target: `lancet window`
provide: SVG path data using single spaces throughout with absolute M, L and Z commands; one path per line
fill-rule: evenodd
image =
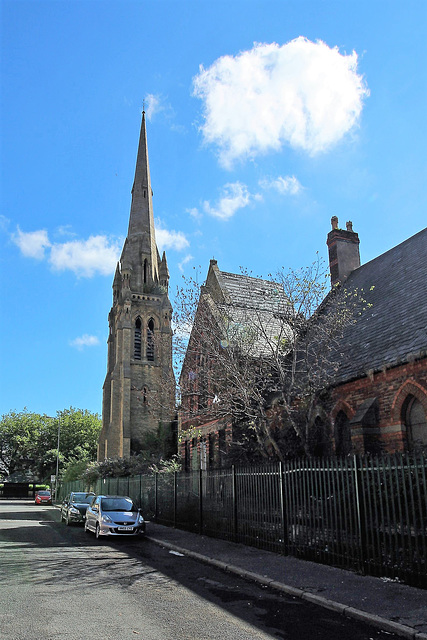
M 148 323 L 147 330 L 147 336 L 146 355 L 148 361 L 154 361 L 154 355 L 155 350 L 154 345 L 154 320 L 151 318 Z
M 138 317 L 135 322 L 134 333 L 134 359 L 139 360 L 141 360 L 141 332 L 142 326 L 141 319 Z

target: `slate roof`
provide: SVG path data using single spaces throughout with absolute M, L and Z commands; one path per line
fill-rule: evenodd
M 241 274 L 236 274 L 220 271 L 219 273 L 222 287 L 223 285 L 230 297 L 232 305 L 239 307 L 277 312 L 286 304 L 286 299 L 283 291 L 277 283 Z
M 282 313 L 289 303 L 281 286 L 274 282 L 241 274 L 234 274 L 217 270 L 217 277 L 225 300 L 215 302 L 217 308 L 222 311 L 229 322 L 229 334 L 231 341 L 237 340 L 242 344 L 246 344 L 252 356 L 270 355 L 272 350 L 277 346 L 277 337 L 283 338 L 286 328 L 278 314 Z M 214 300 L 216 295 L 212 291 Z
M 350 290 L 355 288 L 364 289 L 366 299 L 374 306 L 365 311 L 357 323 L 346 331 L 340 346 L 339 367 L 334 383 L 339 383 L 363 376 L 370 370 L 375 371 L 405 363 L 413 358 L 427 356 L 427 228 L 402 243 L 352 272 L 346 280 L 344 286 Z

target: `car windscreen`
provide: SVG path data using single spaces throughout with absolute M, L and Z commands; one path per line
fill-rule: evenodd
M 76 494 L 78 493 L 71 495 L 71 502 L 78 503 L 85 503 L 89 504 L 92 500 L 94 496 L 93 495 L 93 494 L 88 495 L 84 493 L 82 493 Z
M 101 507 L 102 511 L 135 511 L 136 509 L 131 500 L 124 498 L 105 498 L 101 500 Z
M 49 491 L 39 491 L 38 494 L 40 496 L 49 496 L 51 495 Z

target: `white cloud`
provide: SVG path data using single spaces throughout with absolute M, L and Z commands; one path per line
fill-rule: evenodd
M 72 231 L 72 226 L 68 224 L 69 225 L 63 225 L 58 227 L 57 230 L 58 235 L 62 236 L 75 237 L 76 233 Z
M 70 341 L 70 345 L 77 348 L 79 350 L 83 350 L 84 347 L 90 347 L 95 346 L 99 344 L 99 340 L 96 336 L 85 334 L 80 337 L 75 338 L 74 340 Z
M 235 160 L 281 149 L 284 143 L 312 154 L 324 151 L 336 143 L 357 124 L 363 105 L 363 99 L 370 95 L 363 77 L 357 73 L 358 55 L 354 52 L 350 55 L 341 54 L 337 47 L 331 48 L 321 41 L 311 42 L 302 36 L 284 45 L 273 44 L 255 44 L 251 50 L 242 52 L 235 56 L 224 56 L 218 59 L 206 70 L 202 65 L 198 75 L 193 78 L 193 95 L 201 99 L 204 105 L 204 123 L 201 128 L 205 141 L 217 145 L 221 163 L 229 169 Z
M 49 243 L 47 231 L 43 230 L 25 233 L 21 231 L 18 226 L 17 233 L 12 236 L 12 240 L 17 244 L 24 256 L 36 258 L 41 260 L 47 257 L 48 261 L 52 268 L 57 271 L 71 270 L 79 277 L 92 277 L 96 275 L 113 275 L 119 259 L 123 243 L 123 238 L 109 238 L 104 235 L 91 236 L 86 240 L 70 240 L 66 242 Z M 189 242 L 182 232 L 172 231 L 162 228 L 160 222 L 156 220 L 156 237 L 159 250 L 170 249 L 181 251 L 189 246 Z M 71 234 L 67 226 L 58 228 L 58 233 Z M 50 247 L 50 254 L 46 256 L 44 251 Z
M 186 210 L 195 220 L 199 219 L 203 216 L 202 215 L 197 208 L 191 208 Z
M 117 240 L 110 240 L 105 236 L 99 235 L 97 236 L 92 236 L 87 240 L 77 240 L 68 242 L 61 244 L 55 244 L 52 246 L 49 261 L 53 268 L 59 271 L 68 270 L 72 270 L 76 275 L 84 277 L 91 277 L 98 273 L 102 275 L 109 275 L 114 273 L 120 255 L 121 245 Z
M 43 260 L 45 256 L 45 249 L 51 246 L 48 237 L 47 230 L 39 230 L 31 232 L 22 232 L 18 225 L 16 234 L 12 234 L 12 240 L 17 245 L 24 256 L 34 258 L 39 260 Z
M 1 214 L 0 215 L 0 231 L 5 231 L 8 229 L 10 222 L 10 220 L 5 216 Z
M 212 206 L 208 201 L 203 201 L 203 208 L 205 212 L 212 216 L 225 220 L 230 218 L 240 209 L 246 207 L 250 203 L 252 198 L 258 199 L 258 196 L 251 196 L 246 186 L 239 182 L 234 183 L 228 183 L 223 188 L 222 194 L 216 206 Z
M 172 320 L 172 329 L 175 336 L 179 339 L 184 341 L 188 341 L 192 331 L 193 323 L 189 321 L 183 322 L 178 325 Z
M 146 115 L 148 120 L 151 120 L 154 114 L 162 110 L 159 97 L 152 94 L 148 94 L 145 98 L 145 109 Z
M 179 270 L 182 272 L 184 271 L 184 266 L 193 259 L 193 256 L 189 254 L 188 255 L 184 257 L 184 258 L 178 265 Z
M 177 251 L 181 251 L 189 246 L 189 242 L 185 236 L 182 232 L 170 231 L 161 227 L 160 221 L 156 220 L 155 228 L 155 232 L 157 244 L 160 254 L 163 250 L 172 249 Z
M 277 178 L 271 179 L 264 179 L 259 182 L 260 186 L 265 189 L 273 189 L 284 195 L 296 195 L 302 190 L 302 186 L 298 180 L 295 176 L 278 176 Z

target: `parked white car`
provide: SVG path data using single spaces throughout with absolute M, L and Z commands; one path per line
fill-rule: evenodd
M 94 497 L 86 511 L 85 528 L 85 532 L 93 532 L 98 539 L 101 536 L 119 536 L 124 535 L 137 536 L 145 533 L 146 524 L 140 510 L 136 507 L 131 498 L 125 496 L 99 495 Z

